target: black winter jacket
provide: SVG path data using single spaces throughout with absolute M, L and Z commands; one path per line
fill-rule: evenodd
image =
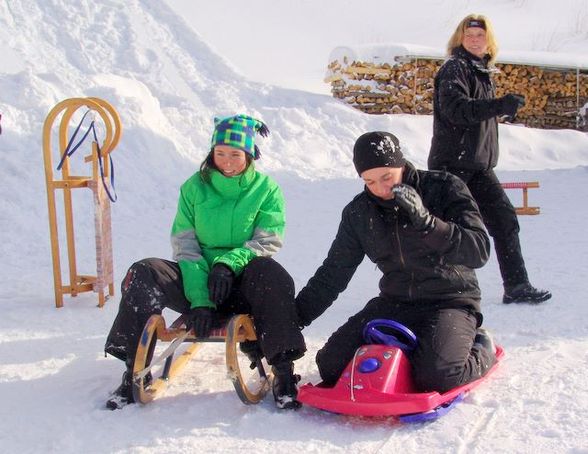
M 394 200 L 385 201 L 372 195 L 367 188 L 344 208 L 338 232 L 326 259 L 295 299 L 302 324 L 307 325 L 326 310 L 346 287 L 366 254 L 384 274 L 379 283 L 381 295 L 402 302 L 417 304 L 437 304 L 445 302 L 451 307 L 469 305 L 479 312 L 480 291 L 474 269 L 483 266 L 489 258 L 490 243 L 476 204 L 464 183 L 458 178 L 448 173 L 417 170 L 407 162 L 402 182 L 415 188 L 420 195 L 424 204 L 436 218 L 434 228 L 426 233 L 416 231 L 404 211 L 399 208 Z
M 470 53 L 461 46 L 453 50 L 453 56 L 443 64 L 434 80 L 433 129 L 433 137 L 428 162 L 429 169 L 441 169 L 445 168 L 479 170 L 488 170 L 494 168 L 498 161 L 498 133 L 497 116 L 503 113 L 503 105 L 501 99 L 495 99 L 495 89 L 487 64 L 488 59 L 481 59 Z

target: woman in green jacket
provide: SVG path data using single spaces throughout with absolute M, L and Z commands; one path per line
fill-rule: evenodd
M 301 357 L 306 350 L 294 304 L 294 283 L 287 271 L 270 257 L 281 248 L 285 224 L 284 199 L 280 188 L 271 178 L 256 171 L 252 162 L 261 155 L 255 141 L 257 132 L 265 137 L 269 132 L 265 124 L 249 116 L 237 115 L 224 118 L 216 118 L 210 152 L 197 172 L 181 186 L 177 212 L 172 228 L 173 261 L 156 258 L 143 259 L 131 266 L 122 284 L 122 294 L 119 311 L 107 339 L 105 351 L 125 362 L 127 368 L 121 385 L 107 401 L 107 408 L 116 409 L 133 402 L 131 384 L 132 366 L 140 334 L 149 317 L 167 308 L 186 314 L 188 322 L 199 337 L 207 337 L 219 316 L 246 312 L 253 316 L 261 351 L 274 371 L 273 395 L 279 408 L 297 408 L 296 393 L 297 376 L 293 374 L 293 361 Z

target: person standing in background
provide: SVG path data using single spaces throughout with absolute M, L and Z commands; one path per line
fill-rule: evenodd
M 502 116 L 514 119 L 518 109 L 526 103 L 523 95 L 509 94 L 496 99 L 494 83 L 491 76 L 497 54 L 497 45 L 491 23 L 485 16 L 470 14 L 460 22 L 450 39 L 447 47 L 449 58 L 440 69 L 434 80 L 433 135 L 428 162 L 429 169 L 447 171 L 461 178 L 466 184 L 479 206 L 486 228 L 493 239 L 504 287 L 503 303 L 540 303 L 552 297 L 550 291 L 537 289 L 530 283 L 522 254 L 519 237 L 520 228 L 515 210 L 493 170 L 497 164 L 499 155 L 498 132 L 498 118 Z

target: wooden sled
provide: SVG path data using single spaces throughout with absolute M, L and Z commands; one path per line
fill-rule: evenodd
M 258 340 L 251 317 L 244 314 L 237 314 L 228 319 L 220 328 L 213 329 L 208 338 L 198 338 L 192 329 L 187 332 L 182 315 L 167 329 L 162 315 L 153 315 L 148 319 L 141 336 L 133 367 L 133 396 L 135 401 L 145 404 L 151 401 L 161 393 L 173 377 L 180 373 L 190 359 L 197 351 L 202 343 L 224 342 L 227 372 L 241 401 L 245 404 L 257 404 L 262 400 L 269 389 L 271 376 L 266 373 L 260 357 L 256 361 L 254 367 L 250 367 L 251 362 L 238 346 L 241 342 Z M 157 341 L 170 342 L 169 346 L 152 361 Z M 192 343 L 180 354 L 174 358 L 174 353 L 183 343 Z M 150 377 L 155 371 L 155 367 L 162 365 L 159 377 Z
M 540 208 L 538 207 L 528 205 L 528 189 L 539 188 L 539 182 L 535 181 L 530 182 L 509 182 L 501 184 L 504 189 L 522 189 L 522 195 L 523 207 L 515 207 L 516 215 L 536 215 L 540 214 Z

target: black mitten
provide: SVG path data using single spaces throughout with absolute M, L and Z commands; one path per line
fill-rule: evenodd
M 235 277 L 233 271 L 221 263 L 214 265 L 208 276 L 208 281 L 209 299 L 217 305 L 217 306 L 223 303 L 229 296 Z
M 214 313 L 212 309 L 208 307 L 198 307 L 191 310 L 189 316 L 191 328 L 193 328 L 196 336 L 204 338 L 208 337 L 212 328 L 213 322 L 213 315 Z
M 523 107 L 525 104 L 525 98 L 523 95 L 515 94 L 507 94 L 500 99 L 501 103 L 501 114 L 509 116 L 513 120 L 519 108 Z
M 406 211 L 412 223 L 416 230 L 421 231 L 429 230 L 433 228 L 435 218 L 422 203 L 422 199 L 414 188 L 405 184 L 393 185 L 392 191 L 394 194 L 397 204 Z

